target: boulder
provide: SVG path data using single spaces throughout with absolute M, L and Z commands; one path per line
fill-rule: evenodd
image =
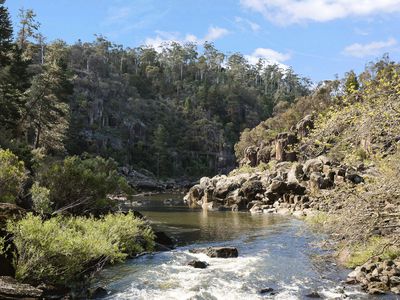
M 289 182 L 287 185 L 287 190 L 293 194 L 298 195 L 304 195 L 307 188 L 297 183 L 293 182 Z
M 43 292 L 42 290 L 32 286 L 31 285 L 18 282 L 17 280 L 11 277 L 5 276 L 0 276 L 0 299 L 17 299 L 22 298 L 37 299 L 42 296 Z
M 268 192 L 275 193 L 281 195 L 282 195 L 288 191 L 288 188 L 286 182 L 278 180 L 273 180 L 269 187 L 268 188 Z
M 245 164 L 251 166 L 251 167 L 255 167 L 257 164 L 257 156 L 258 148 L 254 146 L 250 146 L 245 149 L 244 157 L 245 155 Z
M 384 283 L 379 281 L 371 281 L 373 282 L 369 282 L 366 289 L 369 294 L 384 294 L 391 289 Z
M 354 174 L 348 174 L 345 176 L 346 180 L 347 180 L 355 184 L 359 184 L 363 182 L 364 182 L 363 176 L 362 178 L 360 175 L 356 174 L 352 173 Z
M 159 251 L 167 251 L 173 249 L 175 245 L 173 240 L 163 232 L 161 231 L 157 231 L 155 232 L 154 233 L 155 237 L 154 241 L 156 244 L 156 250 Z
M 256 195 L 259 193 L 264 193 L 265 191 L 265 189 L 261 181 L 257 180 L 252 180 L 245 182 L 242 186 L 238 194 L 244 197 L 248 200 L 252 200 L 255 199 Z
M 258 292 L 261 294 L 271 293 L 275 290 L 274 289 L 270 287 L 267 287 L 262 289 Z
M 299 136 L 301 138 L 308 136 L 309 132 L 313 129 L 314 129 L 314 123 L 313 116 L 311 115 L 306 115 L 303 119 L 296 124 L 296 129 Z
M 201 205 L 201 200 L 204 194 L 204 189 L 200 186 L 202 185 L 196 185 L 191 188 L 190 188 L 189 192 L 185 195 L 184 200 L 190 207 L 200 207 Z
M 201 253 L 213 258 L 234 258 L 238 257 L 238 252 L 237 248 L 233 247 L 209 247 L 207 248 L 190 249 L 189 252 L 197 254 Z
M 204 189 L 210 186 L 211 184 L 212 186 L 212 180 L 208 177 L 202 177 L 199 182 L 200 187 Z
M 312 159 L 310 159 L 305 162 L 303 166 L 303 172 L 306 174 L 310 174 L 313 172 L 322 172 L 323 168 L 323 164 L 320 159 L 316 158 Z
M 226 177 L 217 181 L 215 185 L 214 192 L 214 197 L 221 198 L 225 198 L 229 192 L 230 192 L 239 188 L 240 188 L 241 184 L 240 183 L 240 179 L 237 177 Z
M 292 182 L 299 183 L 303 178 L 304 174 L 303 170 L 303 166 L 299 163 L 294 163 L 296 164 L 293 164 L 287 175 L 287 180 L 288 182 Z
M 271 160 L 271 147 L 269 146 L 264 146 L 258 151 L 257 156 L 257 164 L 264 163 L 266 164 L 267 163 Z
M 188 261 L 188 265 L 194 267 L 194 268 L 198 268 L 203 269 L 207 267 L 209 265 L 206 262 L 197 260 L 193 260 L 189 262 Z

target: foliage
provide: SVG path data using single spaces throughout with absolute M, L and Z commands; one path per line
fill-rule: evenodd
M 28 9 L 20 11 L 19 33 L 14 41 L 12 27 L 7 9 L 2 4 L 0 12 L 2 21 L 0 61 L 4 58 L 0 75 L 0 96 L 0 124 L 6 128 L 13 140 L 27 143 L 32 149 L 43 147 L 49 154 L 65 155 L 65 151 L 72 155 L 80 155 L 85 152 L 113 158 L 122 164 L 130 164 L 137 168 L 146 168 L 161 177 L 210 174 L 234 165 L 233 146 L 243 129 L 253 127 L 263 119 L 272 115 L 273 107 L 282 107 L 310 93 L 310 81 L 297 75 L 292 69 L 284 70 L 277 65 L 268 65 L 263 59 L 256 65 L 250 64 L 241 53 L 235 53 L 228 56 L 217 50 L 212 43 L 205 43 L 200 52 L 196 44 L 190 43 L 182 45 L 173 41 L 157 50 L 151 47 L 124 48 L 109 41 L 101 35 L 92 42 L 69 45 L 61 41 L 46 43 L 40 32 L 40 25 L 33 10 Z
M 13 203 L 23 190 L 23 184 L 27 177 L 23 162 L 19 161 L 18 157 L 9 150 L 0 149 L 0 202 L 9 202 Z
M 55 212 L 61 212 L 66 211 L 78 214 L 87 214 L 91 212 L 101 212 L 113 203 L 108 199 L 109 195 L 121 192 L 130 193 L 131 190 L 125 179 L 117 174 L 116 163 L 111 159 L 105 159 L 100 157 L 88 158 L 81 158 L 77 156 L 66 157 L 63 162 L 56 162 L 47 167 L 43 167 L 38 174 L 38 181 L 41 186 L 50 190 L 49 198 Z
M 384 156 L 394 151 L 400 132 L 400 65 L 395 63 L 385 57 L 376 63 L 370 65 L 359 77 L 360 85 L 357 90 L 352 87 L 352 91 L 338 97 L 336 103 L 328 109 L 320 113 L 316 123 L 316 128 L 309 138 L 310 143 L 314 143 L 314 152 L 328 151 L 332 157 L 353 163 L 367 159 L 376 155 Z
M 146 227 L 142 221 L 134 217 L 132 213 L 124 214 L 107 215 L 106 217 L 99 219 L 80 217 L 55 217 L 43 222 L 40 217 L 29 214 L 22 220 L 8 224 L 8 229 L 14 236 L 14 243 L 18 252 L 15 262 L 16 272 L 16 277 L 21 280 L 28 280 L 32 282 L 42 282 L 68 284 L 80 279 L 84 275 L 102 267 L 106 263 L 113 263 L 122 261 L 129 256 L 148 250 L 152 250 L 154 236 L 150 228 Z
M 239 141 L 236 143 L 234 148 L 237 161 L 241 161 L 244 156 L 244 152 L 247 147 L 255 145 L 258 146 L 268 145 L 276 136 L 280 132 L 287 131 L 294 127 L 301 119 L 307 115 L 313 115 L 330 107 L 335 103 L 335 97 L 332 96 L 338 92 L 339 86 L 339 81 L 337 80 L 321 82 L 317 87 L 310 95 L 298 98 L 291 104 L 287 103 L 283 105 L 282 102 L 277 104 L 274 109 L 274 116 L 262 122 L 253 129 L 246 129 L 241 133 Z
M 271 169 L 271 163 L 266 164 L 262 162 L 255 167 L 250 167 L 250 166 L 245 164 L 240 167 L 235 169 L 229 173 L 229 176 L 234 176 L 239 174 L 252 173 L 259 172 L 263 172 Z
M 389 240 L 378 236 L 374 236 L 367 241 L 363 243 L 359 243 L 354 245 L 350 248 L 350 257 L 346 261 L 346 266 L 350 268 L 354 268 L 363 264 L 367 262 L 371 257 L 378 256 L 383 259 L 394 259 L 400 256 L 400 248 L 395 246 L 391 246 Z
M 52 211 L 51 204 L 52 204 L 49 198 L 50 192 L 50 190 L 44 187 L 42 187 L 36 182 L 32 185 L 31 192 L 33 206 L 33 209 L 37 212 L 42 215 L 51 213 Z

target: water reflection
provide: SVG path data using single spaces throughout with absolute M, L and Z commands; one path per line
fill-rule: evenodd
M 263 215 L 254 215 L 244 212 L 229 212 L 211 211 L 192 209 L 187 208 L 183 203 L 176 205 L 170 205 L 166 207 L 163 200 L 168 199 L 178 199 L 183 195 L 174 195 L 169 194 L 165 195 L 157 195 L 143 198 L 143 205 L 134 209 L 138 210 L 151 221 L 157 230 L 163 230 L 170 234 L 178 240 L 178 245 L 185 245 L 190 243 L 209 242 L 232 240 L 257 229 L 270 227 L 278 223 L 283 224 L 288 222 L 288 218 L 274 215 L 269 216 Z

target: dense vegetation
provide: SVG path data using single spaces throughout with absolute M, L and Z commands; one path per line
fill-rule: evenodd
M 0 62 L 1 71 L 0 102 L 1 146 L 25 153 L 29 149 L 44 148 L 47 154 L 57 155 L 90 153 L 116 159 L 120 163 L 148 169 L 159 176 L 201 175 L 214 172 L 233 165 L 233 146 L 243 129 L 254 126 L 272 114 L 276 106 L 293 102 L 297 97 L 309 94 L 310 81 L 297 75 L 291 69 L 284 70 L 275 65 L 267 65 L 262 60 L 256 65 L 250 65 L 240 52 L 227 56 L 220 52 L 210 43 L 205 43 L 199 52 L 197 45 L 172 43 L 157 49 L 147 46 L 132 49 L 113 44 L 101 35 L 92 43 L 78 41 L 73 45 L 68 45 L 60 40 L 48 43 L 39 32 L 39 25 L 32 10 L 21 10 L 19 28 L 16 39 L 13 39 L 13 31 L 6 7 L 2 4 L 0 41 L 1 45 Z
M 56 217 L 42 222 L 40 217 L 29 214 L 21 221 L 9 223 L 8 229 L 14 236 L 13 240 L 18 252 L 16 260 L 16 279 L 28 281 L 32 283 L 49 282 L 59 284 L 70 284 L 83 278 L 83 276 L 100 268 L 107 263 L 120 262 L 141 252 L 152 250 L 154 246 L 153 233 L 141 220 L 135 219 L 132 213 L 125 214 L 110 214 L 98 220 L 93 218 L 79 217 L 66 218 Z

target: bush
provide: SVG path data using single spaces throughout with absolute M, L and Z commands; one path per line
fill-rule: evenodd
M 53 163 L 48 169 L 44 169 L 39 171 L 38 181 L 41 186 L 50 190 L 49 199 L 53 204 L 53 209 L 58 212 L 65 211 L 75 214 L 87 214 L 100 211 L 101 212 L 112 204 L 108 197 L 109 195 L 121 192 L 130 193 L 131 191 L 128 184 L 124 178 L 118 175 L 116 162 L 111 159 L 104 159 L 99 157 L 84 159 L 77 156 L 68 157 L 62 162 Z
M 50 192 L 50 190 L 44 187 L 41 187 L 38 182 L 35 182 L 32 187 L 31 190 L 33 209 L 37 212 L 42 215 L 51 213 L 52 212 L 51 205 L 52 204 L 49 198 Z
M 143 251 L 152 250 L 154 245 L 154 236 L 152 230 L 140 220 L 135 218 L 132 213 L 109 215 L 100 219 L 81 217 L 57 217 L 44 221 L 40 217 L 29 214 L 22 220 L 8 223 L 8 231 L 14 235 L 14 242 L 19 256 L 15 259 L 16 278 L 20 280 L 28 280 L 32 282 L 42 282 L 61 284 L 71 283 L 94 271 L 99 269 L 106 263 L 120 262 L 127 258 Z
M 26 175 L 23 161 L 19 161 L 17 156 L 13 154 L 10 150 L 4 150 L 0 149 L 0 202 L 5 202 L 14 203 L 16 199 L 23 189 L 23 184 L 26 179 Z
M 382 237 L 375 236 L 366 241 L 367 242 L 357 244 L 350 247 L 350 256 L 346 262 L 346 266 L 350 268 L 354 268 L 363 264 L 367 262 L 371 257 L 378 256 L 383 259 L 394 259 L 400 256 L 400 248 L 392 245 L 389 240 Z

